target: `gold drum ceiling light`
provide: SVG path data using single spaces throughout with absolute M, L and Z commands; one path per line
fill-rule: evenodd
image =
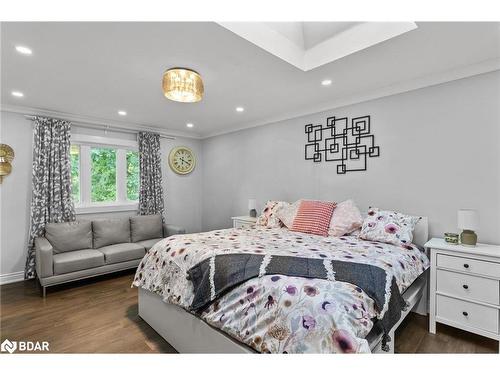
M 165 97 L 174 101 L 188 103 L 197 102 L 202 99 L 204 92 L 203 82 L 201 76 L 196 72 L 192 70 L 183 68 L 173 68 L 166 71 L 163 75 L 163 79 L 162 86 Z

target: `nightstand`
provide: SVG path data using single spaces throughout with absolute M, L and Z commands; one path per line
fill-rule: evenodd
M 499 325 L 500 309 L 500 246 L 484 244 L 478 244 L 474 247 L 446 243 L 443 239 L 433 238 L 424 245 L 430 249 L 431 263 L 430 286 L 430 318 L 429 329 L 430 333 L 436 333 L 436 322 L 452 326 L 500 341 L 500 329 Z
M 256 223 L 257 218 L 248 216 L 236 216 L 238 217 L 233 217 L 231 218 L 233 222 L 233 228 L 243 228 L 251 225 Z

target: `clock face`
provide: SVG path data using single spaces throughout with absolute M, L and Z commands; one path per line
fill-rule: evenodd
M 169 155 L 169 165 L 173 171 L 179 174 L 187 174 L 193 171 L 196 163 L 195 157 L 193 153 L 189 148 L 182 146 L 172 149 Z

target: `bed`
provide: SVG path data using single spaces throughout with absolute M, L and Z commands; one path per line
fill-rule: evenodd
M 394 332 L 410 311 L 427 314 L 427 277 L 428 259 L 421 246 L 428 240 L 427 217 L 420 220 L 415 229 L 413 243 L 405 248 L 359 239 L 355 236 L 323 237 L 293 232 L 286 229 L 248 228 L 218 230 L 210 232 L 173 236 L 161 241 L 146 254 L 138 268 L 133 285 L 139 288 L 139 315 L 180 353 L 331 353 L 335 352 L 374 353 L 394 353 Z M 271 266 L 271 260 L 290 259 L 294 257 L 326 264 L 345 261 L 366 266 L 375 265 L 386 272 L 397 286 L 406 305 L 389 328 L 379 324 L 382 320 L 381 310 L 387 311 L 387 301 L 392 299 L 391 293 L 386 294 L 385 307 L 378 306 L 375 298 L 353 283 L 329 277 L 317 278 L 275 273 L 262 273 L 262 268 Z M 249 277 L 219 294 L 215 294 L 214 274 L 209 275 L 216 259 L 235 255 L 247 259 L 263 256 L 258 277 Z M 206 263 L 204 276 L 211 277 L 205 296 L 200 297 L 193 288 L 195 280 L 191 270 Z M 195 300 L 204 297 L 207 301 L 195 307 Z

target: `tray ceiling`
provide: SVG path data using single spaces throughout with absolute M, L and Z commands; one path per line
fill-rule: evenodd
M 278 57 L 304 71 L 308 71 L 346 56 L 370 47 L 381 42 L 385 41 L 417 28 L 415 22 L 221 22 L 220 25 Z

